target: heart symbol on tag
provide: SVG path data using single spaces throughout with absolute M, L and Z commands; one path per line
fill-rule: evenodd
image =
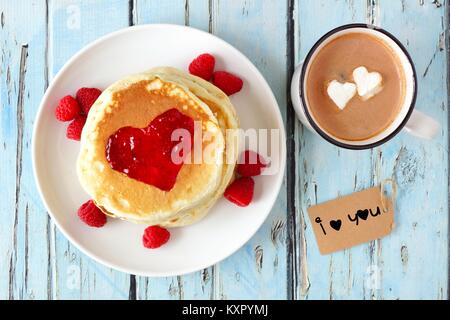
M 376 72 L 369 72 L 365 67 L 361 66 L 353 70 L 353 78 L 357 88 L 358 95 L 365 101 L 369 99 L 378 93 L 382 90 L 382 78 L 380 73 Z
M 172 141 L 172 134 L 174 130 L 180 129 L 184 129 L 189 132 L 191 139 L 190 147 L 192 151 L 194 131 L 194 122 L 192 118 L 183 114 L 175 108 L 172 108 L 153 119 L 148 126 L 143 128 L 123 127 L 116 131 L 108 140 L 106 150 L 106 157 L 112 168 L 117 171 L 124 173 L 129 177 L 154 186 L 164 191 L 168 191 L 172 189 L 176 181 L 177 176 L 184 163 L 178 163 L 172 162 L 172 152 L 180 143 L 180 141 Z M 181 149 L 180 156 L 185 157 L 184 150 Z
M 330 222 L 330 226 L 337 231 L 339 231 L 341 227 L 342 222 L 339 218 L 338 220 L 331 220 Z
M 364 220 L 366 220 L 368 216 L 369 212 L 368 209 L 364 209 L 366 210 L 358 210 L 356 214 L 358 217 Z
M 353 98 L 356 93 L 356 85 L 348 82 L 342 83 L 336 80 L 333 80 L 328 84 L 327 91 L 329 97 L 341 110 L 345 108 L 348 102 Z

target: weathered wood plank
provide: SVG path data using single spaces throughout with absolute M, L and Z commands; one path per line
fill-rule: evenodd
M 297 280 L 294 297 L 300 299 L 319 299 L 358 298 L 363 297 L 366 290 L 364 280 L 369 262 L 367 245 L 337 253 L 330 256 L 320 256 L 317 247 L 306 210 L 310 205 L 318 203 L 365 188 L 371 184 L 371 151 L 356 152 L 336 148 L 305 129 L 297 121 L 296 138 L 297 171 L 296 204 L 296 238 L 297 247 L 295 252 L 297 264 L 295 268 Z M 366 2 L 361 1 L 297 1 L 296 6 L 296 62 L 300 63 L 316 40 L 326 32 L 337 26 L 348 23 L 365 21 L 367 16 Z
M 78 1 L 49 1 L 50 7 L 43 0 L 30 2 L 0 0 L 0 43 L 2 47 L 0 68 L 0 177 L 3 186 L 0 210 L 0 299 L 15 298 L 105 298 L 174 299 L 187 298 L 285 298 L 293 284 L 292 297 L 314 299 L 367 298 L 446 298 L 448 289 L 447 277 L 448 261 L 448 126 L 445 37 L 448 22 L 445 15 L 446 1 L 396 1 L 386 0 L 334 1 L 324 0 L 260 1 L 176 0 L 163 2 L 152 0 L 82 2 Z M 439 137 L 431 141 L 424 141 L 402 134 L 384 146 L 371 151 L 359 152 L 338 150 L 306 131 L 295 120 L 295 155 L 297 160 L 295 181 L 295 213 L 293 219 L 295 234 L 289 234 L 295 246 L 286 266 L 286 189 L 285 185 L 267 222 L 254 238 L 235 255 L 216 266 L 187 276 L 158 279 L 131 276 L 105 268 L 78 252 L 50 223 L 35 188 L 31 168 L 30 149 L 31 131 L 37 107 L 48 81 L 75 52 L 87 43 L 106 33 L 133 23 L 172 23 L 185 24 L 215 33 L 240 49 L 252 60 L 268 79 L 286 119 L 286 54 L 289 50 L 286 39 L 288 7 L 293 2 L 294 34 L 288 34 L 295 42 L 295 62 L 301 61 L 315 40 L 330 28 L 349 22 L 373 22 L 391 31 L 405 43 L 413 56 L 419 75 L 419 94 L 417 107 L 439 120 L 442 126 Z M 396 230 L 387 238 L 324 257 L 319 255 L 305 210 L 311 204 L 374 185 L 392 176 L 400 183 L 397 205 Z M 293 270 L 286 280 L 286 270 Z
M 0 33 L 1 53 L 0 76 L 0 175 L 2 199 L 0 203 L 0 271 L 0 299 L 21 299 L 48 298 L 52 292 L 46 279 L 50 269 L 49 260 L 48 235 L 46 231 L 49 225 L 48 217 L 36 192 L 31 164 L 31 138 L 33 122 L 38 105 L 45 88 L 45 25 L 46 9 L 44 1 L 34 1 L 30 3 L 20 2 L 0 1 L 1 26 Z
M 55 75 L 68 59 L 86 44 L 109 32 L 128 26 L 128 2 L 119 0 L 111 1 L 102 1 L 93 2 L 79 1 L 51 1 L 49 11 L 49 54 L 48 58 L 50 75 Z M 129 295 L 130 279 L 129 275 L 106 268 L 87 257 L 70 244 L 66 238 L 53 227 L 54 239 L 54 249 L 52 253 L 55 259 L 53 267 L 53 298 L 64 299 L 126 299 Z
M 265 77 L 273 90 L 284 117 L 286 109 L 286 33 L 287 1 L 254 1 L 234 1 L 230 2 L 218 1 L 213 1 L 213 33 L 227 41 L 240 50 L 252 61 Z M 234 255 L 220 263 L 216 268 L 216 297 L 230 299 L 284 299 L 287 295 L 286 254 L 286 235 L 285 231 L 286 217 L 286 186 L 283 184 L 279 197 L 268 219 L 254 237 Z
M 448 27 L 448 22 L 445 15 L 445 1 L 393 1 L 379 0 L 379 9 L 380 15 L 378 19 L 380 26 L 394 33 L 407 47 L 415 63 L 418 75 L 418 97 L 416 108 L 434 117 L 442 125 L 438 136 L 430 141 L 418 139 L 404 133 L 382 148 L 378 163 L 377 180 L 391 176 L 397 180 L 399 192 L 397 203 L 396 229 L 391 236 L 381 242 L 377 251 L 380 261 L 381 283 L 380 298 L 391 299 L 447 299 L 448 241 L 448 129 L 447 72 L 445 44 L 445 33 Z
M 427 111 L 442 122 L 441 136 L 430 142 L 416 139 L 402 134 L 384 146 L 370 151 L 359 152 L 340 150 L 322 141 L 299 125 L 297 150 L 299 154 L 297 164 L 299 180 L 297 187 L 298 201 L 297 242 L 304 245 L 297 249 L 299 264 L 296 270 L 299 281 L 295 290 L 298 298 L 364 298 L 368 299 L 393 298 L 445 298 L 447 287 L 447 158 L 447 127 L 445 71 L 445 54 L 439 50 L 440 35 L 444 30 L 444 9 L 430 3 L 398 1 L 367 1 L 367 9 L 362 1 L 334 2 L 331 10 L 329 1 L 298 1 L 298 62 L 304 57 L 313 43 L 319 36 L 335 26 L 355 21 L 373 22 L 389 29 L 407 44 L 418 66 L 419 74 L 425 73 L 430 59 L 434 59 L 433 65 L 428 69 L 427 79 L 419 79 L 419 85 L 422 89 L 418 103 L 419 107 L 426 102 Z M 396 230 L 387 238 L 327 256 L 319 255 L 306 213 L 306 208 L 311 204 L 328 200 L 340 195 L 379 184 L 383 179 L 395 177 L 401 187 L 397 203 Z M 425 220 L 424 211 L 434 218 Z M 413 268 L 410 262 L 412 253 L 415 259 Z M 320 12 L 320 20 L 314 15 Z
M 202 271 L 179 277 L 155 278 L 137 277 L 137 299 L 207 299 L 214 296 L 213 292 L 214 266 Z M 155 0 L 137 0 L 135 3 L 135 13 L 136 17 L 135 21 L 137 24 L 156 23 L 170 23 L 184 25 L 190 25 L 203 30 L 208 31 L 210 18 L 209 13 L 209 5 L 208 1 L 193 0 L 186 0 L 167 1 L 163 2 Z

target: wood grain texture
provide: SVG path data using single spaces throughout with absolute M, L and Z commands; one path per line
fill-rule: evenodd
M 180 1 L 165 3 L 161 6 L 158 1 L 136 1 L 137 23 L 174 23 L 193 26 L 218 35 L 231 43 L 247 54 L 261 71 L 272 75 L 272 84 L 281 105 L 285 105 L 285 79 L 284 70 L 286 9 L 284 2 L 238 1 L 229 2 L 209 1 L 196 1 L 190 0 L 181 5 Z M 285 223 L 285 193 L 282 192 L 275 208 L 275 212 L 256 236 L 242 249 L 231 258 L 217 265 L 199 272 L 185 276 L 161 279 L 138 278 L 138 298 L 196 299 L 203 298 L 244 298 L 261 297 L 284 298 L 286 294 L 285 255 L 283 230 Z M 254 34 L 254 41 L 248 42 L 246 34 Z M 278 12 L 276 19 L 272 20 L 273 12 Z M 259 45 L 255 48 L 255 41 Z
M 417 106 L 439 120 L 441 124 L 441 134 L 432 141 L 419 140 L 402 133 L 382 147 L 360 152 L 341 150 L 330 145 L 298 126 L 297 192 L 299 205 L 297 209 L 297 243 L 303 243 L 296 251 L 299 264 L 296 277 L 301 280 L 296 287 L 296 298 L 323 299 L 362 298 L 371 299 L 422 298 L 445 298 L 447 293 L 447 250 L 448 216 L 447 158 L 448 154 L 447 117 L 446 56 L 443 48 L 443 35 L 446 24 L 444 7 L 430 2 L 396 1 L 333 1 L 333 10 L 329 10 L 330 1 L 297 1 L 298 7 L 297 62 L 301 61 L 316 39 L 331 28 L 345 23 L 365 21 L 375 23 L 391 31 L 404 42 L 412 55 L 419 73 L 419 94 Z M 386 178 L 395 178 L 400 188 L 396 206 L 396 228 L 391 236 L 328 256 L 319 256 L 309 221 L 306 221 L 306 208 L 310 205 L 378 184 Z M 318 11 L 322 13 L 321 19 L 314 19 Z
M 213 17 L 214 24 L 213 33 L 232 44 L 250 59 L 267 79 L 277 99 L 284 117 L 286 109 L 286 35 L 287 3 L 283 1 L 268 1 L 217 1 L 214 5 L 215 10 Z M 286 299 L 287 289 L 285 232 L 286 218 L 286 185 L 283 184 L 279 197 L 266 222 L 252 239 L 234 255 L 220 263 L 216 268 L 219 286 L 219 293 L 218 298 L 237 299 Z
M 447 82 L 448 36 L 448 1 L 416 0 L 170 0 L 166 1 L 150 0 L 22 0 L 18 1 L 0 0 L 0 191 L 0 299 L 251 299 L 267 298 L 320 299 L 444 299 L 448 297 L 448 87 Z M 274 208 L 267 221 L 254 237 L 234 255 L 217 265 L 186 276 L 156 279 L 132 276 L 109 269 L 84 256 L 63 237 L 48 218 L 35 187 L 31 164 L 31 134 L 37 108 L 48 83 L 69 58 L 86 44 L 109 32 L 131 25 L 144 23 L 173 23 L 195 27 L 215 34 L 229 42 L 247 55 L 263 74 L 274 92 L 287 125 L 289 159 L 286 179 Z M 366 22 L 376 24 L 395 34 L 408 48 L 416 65 L 419 78 L 418 108 L 439 120 L 441 127 L 440 135 L 432 141 L 423 141 L 403 133 L 382 147 L 360 152 L 338 149 L 305 130 L 296 119 L 287 94 L 290 74 L 320 36 L 332 28 L 349 22 Z M 395 178 L 400 186 L 396 207 L 396 229 L 389 237 L 327 256 L 320 256 L 305 209 L 310 205 L 372 186 L 387 178 Z
M 35 188 L 31 164 L 31 133 L 37 107 L 45 89 L 44 75 L 45 71 L 45 38 L 40 34 L 45 34 L 45 2 L 35 0 L 32 5 L 22 2 L 16 3 L 3 1 L 1 8 L 1 19 L 0 40 L 1 46 L 0 83 L 0 177 L 1 185 L 0 218 L 2 222 L 0 226 L 0 299 L 32 299 L 37 297 L 48 298 L 51 293 L 46 281 L 49 270 L 50 255 L 48 245 L 49 238 L 46 232 L 49 225 L 49 220 Z M 26 24 L 29 28 L 22 28 Z
M 395 2 L 379 0 L 380 11 L 379 24 L 396 35 L 407 47 L 414 61 L 418 75 L 418 97 L 416 107 L 438 120 L 441 126 L 440 134 L 431 141 L 417 139 L 406 134 L 402 134 L 383 149 L 379 167 L 379 179 L 390 176 L 397 180 L 399 187 L 399 195 L 397 203 L 397 230 L 383 244 L 379 257 L 382 263 L 382 297 L 388 299 L 402 298 L 437 299 L 447 298 L 447 294 L 448 244 L 448 189 L 447 185 L 448 167 L 448 121 L 446 57 L 444 38 L 448 25 L 445 15 L 444 1 L 404 2 Z M 382 10 L 385 6 L 390 10 Z
M 49 76 L 55 75 L 68 59 L 85 45 L 103 35 L 107 33 L 128 26 L 128 2 L 122 1 L 103 1 L 50 1 L 49 4 L 48 60 Z M 52 286 L 53 298 L 62 299 L 128 299 L 129 293 L 130 279 L 129 275 L 106 268 L 82 254 L 54 227 L 52 227 L 52 257 L 54 261 L 52 267 Z M 80 86 L 89 86 L 89 84 L 80 84 Z
M 137 299 L 206 299 L 214 297 L 213 285 L 214 271 L 213 267 L 202 271 L 183 276 L 162 278 L 155 278 L 137 277 Z M 160 23 L 172 23 L 182 25 L 194 24 L 198 28 L 208 31 L 209 25 L 209 5 L 208 1 L 169 1 L 163 2 L 151 0 L 137 0 L 135 10 L 137 24 Z
M 365 286 L 366 270 L 370 263 L 370 252 L 368 245 L 360 246 L 328 256 L 321 256 L 318 250 L 306 211 L 309 206 L 318 203 L 365 188 L 372 185 L 372 168 L 371 163 L 372 151 L 355 151 L 340 149 L 326 142 L 316 135 L 307 130 L 297 122 L 296 131 L 296 192 L 297 242 L 296 258 L 292 260 L 297 263 L 295 270 L 297 280 L 293 298 L 303 299 L 367 298 L 369 289 Z M 366 2 L 362 1 L 331 1 L 297 1 L 295 9 L 296 28 L 295 32 L 296 62 L 299 63 L 305 56 L 313 44 L 325 33 L 333 28 L 346 23 L 366 21 L 367 13 Z M 323 13 L 319 20 L 317 16 L 318 12 Z

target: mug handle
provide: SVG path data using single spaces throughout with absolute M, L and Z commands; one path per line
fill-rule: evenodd
M 410 134 L 414 136 L 426 139 L 432 139 L 437 133 L 440 127 L 439 123 L 436 120 L 420 111 L 414 110 L 405 126 L 405 130 Z

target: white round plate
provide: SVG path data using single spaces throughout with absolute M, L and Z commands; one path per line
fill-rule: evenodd
M 286 156 L 284 127 L 278 105 L 270 88 L 256 67 L 239 51 L 224 41 L 203 31 L 181 26 L 154 24 L 127 28 L 107 35 L 89 45 L 70 59 L 53 80 L 42 100 L 36 121 L 33 136 L 33 166 L 39 192 L 54 222 L 65 236 L 84 253 L 107 266 L 132 274 L 148 276 L 168 276 L 179 275 L 203 269 L 216 263 L 234 253 L 252 237 L 267 217 L 275 201 L 282 183 Z M 237 73 L 244 81 L 244 90 L 230 97 L 237 110 L 243 129 L 251 128 L 280 129 L 277 156 L 281 167 L 276 174 L 256 177 L 254 200 L 248 207 L 240 208 L 224 199 L 218 201 L 205 219 L 191 226 L 171 229 L 171 239 L 166 245 L 153 251 L 142 246 L 142 235 L 146 226 L 109 218 L 105 227 L 97 229 L 88 227 L 78 219 L 76 212 L 80 205 L 90 198 L 79 184 L 76 173 L 76 160 L 80 143 L 65 138 L 66 124 L 56 121 L 53 112 L 59 99 L 68 94 L 74 95 L 77 89 L 84 86 L 103 89 L 122 77 L 158 66 L 172 66 L 186 71 L 191 60 L 205 51 L 216 56 L 216 70 L 226 70 Z

